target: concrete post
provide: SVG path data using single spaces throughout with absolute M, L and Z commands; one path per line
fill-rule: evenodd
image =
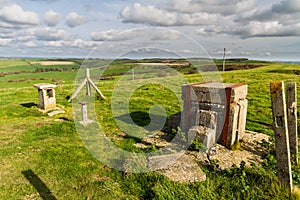
M 270 87 L 271 96 L 272 102 L 273 126 L 274 131 L 275 135 L 275 141 L 276 155 L 278 171 L 279 180 L 283 183 L 287 185 L 292 192 L 292 182 L 290 152 L 288 132 L 287 123 L 286 108 L 286 104 L 284 86 L 284 81 L 277 81 L 275 82 L 271 82 Z
M 85 102 L 80 102 L 81 106 L 82 104 L 82 110 L 81 108 L 82 114 L 82 121 L 79 122 L 84 126 L 85 126 L 93 122 L 93 120 L 88 119 L 88 109 L 87 104 L 89 103 Z
M 296 83 L 294 82 L 288 82 L 286 88 L 286 92 L 287 110 L 288 130 L 290 147 L 291 159 L 293 163 L 298 164 L 298 140 L 297 121 L 297 108 Z

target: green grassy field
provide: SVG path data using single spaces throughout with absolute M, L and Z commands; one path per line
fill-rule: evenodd
M 212 168 L 203 168 L 207 176 L 207 181 L 199 183 L 185 184 L 171 182 L 163 176 L 153 172 L 138 174 L 124 173 L 113 169 L 101 163 L 90 154 L 81 141 L 74 124 L 72 112 L 72 104 L 66 100 L 74 91 L 74 81 L 77 74 L 76 70 L 68 71 L 35 72 L 34 66 L 28 65 L 28 60 L 20 59 L 2 59 L 0 63 L 0 72 L 14 71 L 21 73 L 9 74 L 0 77 L 0 106 L 1 110 L 0 125 L 0 199 L 279 199 L 294 199 L 285 187 L 278 183 L 274 150 L 269 145 L 263 167 L 254 166 L 250 167 L 236 166 L 224 171 L 217 171 Z M 247 129 L 264 133 L 273 136 L 271 128 L 272 120 L 269 86 L 271 81 L 279 80 L 300 82 L 299 65 L 252 61 L 263 65 L 262 67 L 244 70 L 227 71 L 220 74 L 224 82 L 247 84 L 249 88 L 248 95 L 249 104 L 247 118 Z M 142 152 L 133 145 L 137 139 L 130 137 L 122 138 L 118 135 L 119 131 L 111 112 L 110 101 L 115 86 L 120 77 L 116 76 L 111 80 L 102 80 L 95 83 L 108 99 L 104 100 L 96 100 L 96 115 L 106 134 L 120 147 L 129 151 Z M 130 111 L 134 113 L 147 113 L 151 105 L 159 103 L 165 107 L 168 116 L 181 111 L 181 104 L 169 90 L 159 85 L 147 85 L 138 89 L 130 98 Z M 37 106 L 37 92 L 33 84 L 43 82 L 54 83 L 58 85 L 56 89 L 57 104 L 65 109 L 66 113 L 50 117 L 38 111 Z M 108 76 L 119 75 L 133 67 L 116 60 L 104 75 Z M 300 167 L 294 166 L 293 171 L 293 180 L 295 185 L 300 187 Z M 202 77 L 197 73 L 183 76 L 190 82 L 197 82 L 202 81 Z M 137 124 L 144 125 L 148 123 L 150 116 L 138 115 L 136 119 Z M 213 76 L 217 72 L 209 72 L 208 76 Z M 167 77 L 161 77 L 165 82 L 169 81 Z M 298 90 L 298 100 L 300 100 L 300 90 Z M 190 71 L 186 68 L 183 73 Z M 59 66 L 51 66 L 55 68 Z

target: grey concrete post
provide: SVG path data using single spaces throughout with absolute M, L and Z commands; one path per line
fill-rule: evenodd
M 297 121 L 297 102 L 296 83 L 294 82 L 288 82 L 286 88 L 286 93 L 287 109 L 288 129 L 289 139 L 290 147 L 291 159 L 297 166 L 298 162 L 298 140 Z
M 84 122 L 88 120 L 87 105 L 87 104 L 88 103 L 84 102 L 79 103 L 82 105 L 82 121 L 84 121 Z
M 88 103 L 86 102 L 80 102 L 81 106 L 82 104 L 82 110 L 81 108 L 82 114 L 82 121 L 79 122 L 84 126 L 88 125 L 89 124 L 95 122 L 92 120 L 88 119 L 88 106 L 87 108 Z
M 290 152 L 288 132 L 287 124 L 286 105 L 284 85 L 284 81 L 277 81 L 275 82 L 271 82 L 270 87 L 271 96 L 272 102 L 273 126 L 274 131 L 275 135 L 275 141 L 276 155 L 278 171 L 279 180 L 283 183 L 287 185 L 292 192 L 292 182 L 291 167 Z

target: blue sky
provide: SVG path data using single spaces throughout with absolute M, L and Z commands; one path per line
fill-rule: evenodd
M 136 57 L 167 56 L 170 52 L 181 57 L 199 57 L 203 56 L 222 57 L 224 47 L 228 57 L 247 57 L 253 59 L 276 60 L 300 60 L 300 0 L 294 0 L 169 0 L 154 0 L 150 1 L 132 0 L 121 0 L 103 1 L 89 0 L 85 1 L 75 0 L 0 0 L 0 47 L 1 56 L 20 57 L 85 57 L 116 58 L 125 55 L 135 55 Z

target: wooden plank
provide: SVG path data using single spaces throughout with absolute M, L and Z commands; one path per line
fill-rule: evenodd
M 287 124 L 286 105 L 284 86 L 284 81 L 277 81 L 275 82 L 271 82 L 270 87 L 271 96 L 272 104 L 273 124 L 273 128 L 275 135 L 275 141 L 276 155 L 278 171 L 279 180 L 283 183 L 287 185 L 292 192 L 292 182 L 291 169 L 290 154 L 289 141 Z
M 89 77 L 88 80 L 87 78 L 88 82 L 95 90 L 100 96 L 102 99 L 106 99 L 104 95 L 102 93 L 92 81 Z
M 289 140 L 291 157 L 291 161 L 295 164 L 297 165 L 298 163 L 298 141 L 297 137 L 298 133 L 297 128 L 297 96 L 296 83 L 294 82 L 288 82 L 286 88 L 286 92 L 287 110 L 288 130 L 289 136 Z
M 91 90 L 90 83 L 88 82 L 86 82 L 86 94 L 87 96 L 91 96 Z
M 82 83 L 80 85 L 75 91 L 71 97 L 70 97 L 69 101 L 70 103 L 72 99 L 76 97 L 87 82 L 89 80 L 85 79 L 84 79 Z
M 89 81 L 88 81 L 87 80 L 86 87 L 86 94 L 87 96 L 91 96 L 91 89 Z M 86 68 L 86 78 L 89 80 L 90 76 L 90 72 L 88 68 Z

